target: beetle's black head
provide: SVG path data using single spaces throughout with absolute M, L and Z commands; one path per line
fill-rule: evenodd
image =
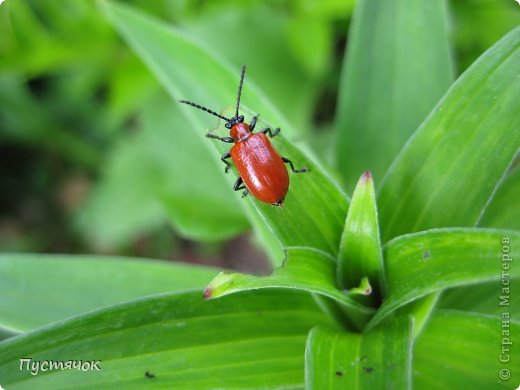
M 238 123 L 243 123 L 244 121 L 244 116 L 242 115 L 238 115 L 240 116 L 237 116 L 228 120 L 228 121 L 225 125 L 226 128 L 231 129 L 233 125 L 237 124 Z

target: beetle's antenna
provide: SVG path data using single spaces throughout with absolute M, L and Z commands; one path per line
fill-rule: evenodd
M 244 77 L 245 75 L 246 66 L 245 63 L 242 67 L 241 75 L 240 80 L 238 91 L 236 107 L 236 117 L 240 116 L 239 115 L 239 108 L 241 95 Z
M 179 100 L 180 103 L 186 104 L 192 106 L 208 113 L 217 117 L 226 120 L 228 123 L 231 120 L 205 107 L 189 101 L 183 100 Z

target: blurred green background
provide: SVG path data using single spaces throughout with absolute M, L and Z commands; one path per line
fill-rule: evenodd
M 219 177 L 213 162 L 205 156 L 193 156 L 201 141 L 191 133 L 206 130 L 189 128 L 176 103 L 169 98 L 146 68 L 114 32 L 94 2 L 86 0 L 54 1 L 23 1 L 7 0 L 0 7 L 0 250 L 14 252 L 115 254 L 168 259 L 261 272 L 269 267 L 263 251 L 256 246 L 238 199 Z M 340 74 L 354 0 L 275 0 L 271 1 L 135 0 L 128 3 L 171 24 L 238 68 L 245 63 L 269 97 L 301 133 L 301 139 L 307 142 L 326 164 L 332 163 L 333 120 Z M 513 0 L 451 0 L 450 5 L 450 37 L 458 75 L 499 38 L 520 23 L 519 5 Z M 183 137 L 172 136 L 170 128 L 186 128 Z

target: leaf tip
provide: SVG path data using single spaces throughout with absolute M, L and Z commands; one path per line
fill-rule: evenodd
M 232 272 L 222 271 L 208 284 L 203 293 L 203 297 L 207 300 L 229 294 L 231 289 L 235 282 L 235 278 L 237 274 Z
M 213 289 L 209 286 L 205 288 L 203 294 L 204 299 L 207 300 L 211 299 L 212 293 L 213 293 Z
M 361 177 L 361 182 L 364 184 L 368 183 L 372 181 L 372 174 L 370 170 L 366 170 Z

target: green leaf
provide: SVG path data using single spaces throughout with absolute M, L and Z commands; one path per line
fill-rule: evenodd
M 389 388 L 404 389 L 411 388 L 411 374 L 412 322 L 406 317 L 400 317 L 386 323 L 382 326 L 363 334 L 343 332 L 323 327 L 316 327 L 310 332 L 306 349 L 306 388 L 311 389 L 378 389 Z
M 516 340 L 512 346 L 504 343 L 520 333 L 520 324 L 511 321 L 507 322 L 507 328 L 498 315 L 493 317 L 464 312 L 460 312 L 448 310 L 439 310 L 434 314 L 416 343 L 414 350 L 414 386 L 419 389 L 454 389 L 458 388 L 487 389 L 503 388 L 512 389 L 516 387 L 520 381 L 520 374 L 517 363 L 520 359 L 520 348 L 515 348 Z M 502 364 L 499 359 L 502 353 L 501 347 L 509 348 L 508 354 L 510 361 Z M 507 380 L 500 380 L 500 370 L 509 370 L 511 377 Z
M 159 261 L 99 256 L 8 254 L 2 254 L 0 260 L 0 326 L 16 331 L 27 331 L 42 325 L 102 307 L 147 295 L 204 286 L 219 271 L 214 268 Z
M 520 208 L 518 205 L 518 199 L 520 199 L 520 167 L 517 168 L 508 174 L 501 183 L 493 197 L 482 218 L 479 222 L 479 226 L 497 228 L 502 228 L 520 230 Z
M 397 310 L 397 315 L 406 315 L 412 318 L 414 326 L 413 329 L 413 337 L 414 339 L 423 331 L 424 325 L 428 323 L 429 318 L 436 306 L 439 298 L 440 292 L 430 294 L 416 300 Z
M 452 69 L 447 38 L 445 1 L 398 0 L 376 1 L 363 0 L 358 2 L 355 10 L 342 72 L 336 127 L 339 134 L 337 145 L 337 162 L 348 188 L 352 188 L 361 172 L 371 170 L 377 182 L 381 181 L 383 174 L 409 137 L 433 107 L 452 82 Z
M 398 237 L 385 245 L 384 250 L 388 295 L 380 308 L 369 324 L 373 326 L 397 308 L 424 296 L 441 290 L 445 288 L 494 280 L 499 280 L 502 271 L 502 238 L 507 238 L 512 242 L 520 242 L 520 232 L 477 229 L 450 228 L 432 230 Z M 509 262 L 503 262 L 508 267 L 507 271 L 511 273 L 511 278 L 520 278 L 520 268 L 510 267 Z M 520 257 L 520 251 L 518 247 L 510 246 L 510 255 L 512 259 Z
M 189 99 L 216 109 L 234 104 L 240 68 L 231 66 L 209 49 L 200 46 L 188 37 L 160 22 L 120 4 L 103 2 L 103 9 L 110 20 L 133 49 L 144 61 L 174 99 Z M 280 253 L 280 246 L 311 246 L 336 255 L 341 231 L 348 205 L 348 200 L 316 162 L 309 160 L 282 136 L 277 136 L 273 142 L 281 155 L 288 157 L 298 166 L 307 166 L 313 170 L 309 175 L 291 175 L 291 187 L 283 209 L 261 204 L 255 200 L 250 199 L 242 202 L 253 226 L 263 234 L 270 232 L 271 237 L 264 237 L 265 243 L 271 243 L 273 234 L 281 245 L 276 248 L 269 248 L 270 253 Z M 289 136 L 297 133 L 254 83 L 254 72 L 246 77 L 242 99 L 244 106 L 249 105 L 270 122 L 282 128 L 282 132 Z M 189 107 L 182 107 L 188 122 L 182 127 L 204 138 L 204 129 L 215 128 L 215 118 Z M 220 145 L 211 146 L 210 140 L 205 140 L 215 164 L 223 169 L 219 156 L 215 151 Z M 228 174 L 227 179 L 230 187 L 236 179 Z M 185 161 L 186 165 L 195 164 L 196 154 L 192 160 Z M 231 188 L 228 195 L 239 197 L 240 193 L 233 195 Z M 202 149 L 199 153 L 208 153 Z M 269 228 L 261 227 L 262 223 Z
M 337 277 L 339 288 L 349 288 L 358 284 L 362 277 L 367 277 L 376 291 L 378 296 L 384 295 L 384 281 L 382 252 L 380 240 L 374 186 L 371 174 L 368 170 L 360 178 L 354 192 L 343 232 L 338 258 Z
M 19 335 L 21 332 L 10 329 L 5 329 L 7 328 L 0 327 L 0 341 Z
M 518 64 L 520 60 L 520 28 L 516 28 L 492 47 L 457 80 L 407 144 L 389 170 L 381 186 L 378 196 L 378 202 L 382 237 L 384 242 L 400 234 L 440 227 L 475 225 L 520 147 L 520 115 L 520 79 L 518 75 Z
M 307 333 L 314 325 L 331 325 L 310 297 L 292 292 L 279 292 L 247 293 L 240 296 L 207 302 L 202 299 L 202 290 L 188 293 L 164 294 L 122 304 L 70 319 L 0 343 L 0 378 L 7 389 L 75 388 L 80 386 L 86 389 L 113 388 L 137 389 L 152 385 L 174 389 L 241 388 L 295 388 L 304 386 L 304 351 Z M 100 360 L 100 371 L 54 370 L 32 375 L 30 371 L 20 369 L 20 357 L 29 357 L 35 360 Z M 155 378 L 146 378 L 145 372 L 153 374 Z
M 310 248 L 286 248 L 286 259 L 283 266 L 275 269 L 271 275 L 262 277 L 237 273 L 222 272 L 213 279 L 205 291 L 205 298 L 215 298 L 242 291 L 271 288 L 297 289 L 325 296 L 339 302 L 349 313 L 356 325 L 362 325 L 374 311 L 362 305 L 355 300 L 353 296 L 367 294 L 367 289 L 371 290 L 370 286 L 344 291 L 338 290 L 335 283 L 335 263 L 334 258 L 327 254 Z
M 449 289 L 443 293 L 439 303 L 439 308 L 451 309 L 474 312 L 491 315 L 500 315 L 505 307 L 520 308 L 520 294 L 516 293 L 520 288 L 520 278 L 514 279 L 508 279 L 506 276 L 503 280 L 505 284 L 494 281 L 477 285 L 465 286 Z M 511 312 L 511 320 L 520 321 L 520 310 L 515 310 Z M 508 291 L 513 293 L 507 294 Z

